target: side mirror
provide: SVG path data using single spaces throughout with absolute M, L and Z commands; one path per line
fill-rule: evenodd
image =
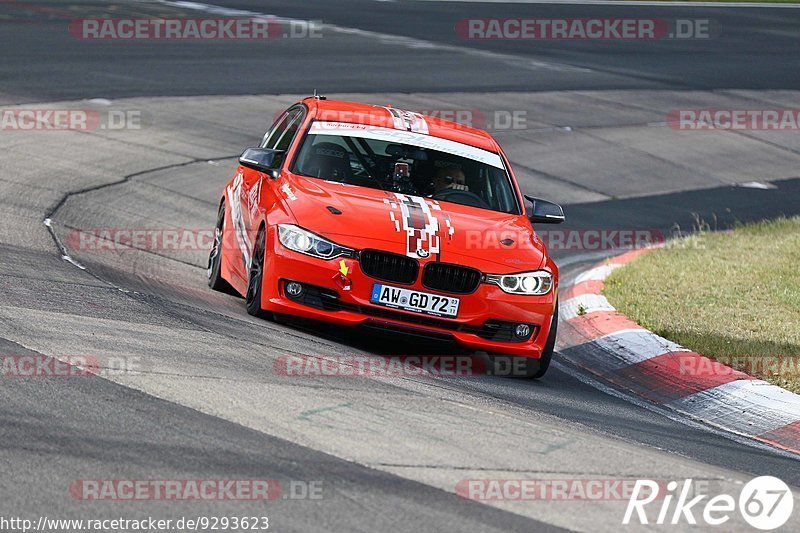
M 533 223 L 543 223 L 558 224 L 565 221 L 565 216 L 562 207 L 555 203 L 545 200 L 525 195 L 526 199 L 532 202 L 533 206 L 529 219 Z
M 279 166 L 285 151 L 260 148 L 248 148 L 243 152 L 239 158 L 239 164 L 248 168 L 267 174 L 275 180 L 279 175 Z

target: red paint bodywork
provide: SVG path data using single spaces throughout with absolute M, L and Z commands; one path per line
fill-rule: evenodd
M 419 280 L 406 288 L 458 297 L 461 301 L 458 318 L 437 320 L 480 326 L 489 319 L 523 322 L 539 326 L 531 340 L 519 343 L 491 341 L 470 333 L 418 323 L 416 313 L 392 310 L 397 317 L 409 316 L 407 321 L 348 311 L 324 311 L 295 302 L 283 294 L 279 279 L 290 279 L 336 290 L 343 302 L 369 309 L 387 310 L 370 302 L 372 284 L 379 281 L 363 274 L 356 259 L 345 259 L 353 285 L 350 291 L 341 291 L 334 279 L 340 267 L 340 258 L 326 261 L 289 250 L 278 241 L 277 225 L 281 223 L 295 224 L 344 246 L 359 250 L 366 248 L 383 250 L 406 255 L 406 234 L 398 231 L 389 219 L 384 198 L 393 198 L 392 192 L 325 181 L 292 174 L 289 169 L 312 120 L 331 120 L 391 127 L 391 116 L 385 108 L 362 104 L 309 98 L 300 102 L 307 107 L 307 114 L 289 149 L 277 179 L 240 165 L 237 169 L 242 184 L 239 191 L 234 190 L 235 177 L 228 183 L 222 199 L 227 206 L 222 248 L 221 274 L 242 296 L 247 292 L 247 267 L 234 236 L 232 213 L 239 204 L 251 253 L 259 228 L 264 225 L 267 237 L 262 302 L 263 310 L 349 326 L 367 322 L 392 329 L 412 329 L 417 332 L 450 336 L 466 349 L 539 358 L 547 340 L 558 293 L 558 269 L 534 231 L 526 214 L 510 214 L 442 202 L 442 213 L 448 214 L 456 230 L 451 239 L 441 238 L 441 261 L 475 268 L 484 273 L 506 274 L 543 269 L 554 275 L 553 289 L 544 296 L 513 295 L 503 292 L 497 285 L 482 283 L 473 294 L 451 294 L 424 288 Z M 524 212 L 526 205 L 508 161 L 497 143 L 488 133 L 436 118 L 426 117 L 430 135 L 453 140 L 500 154 L 511 176 L 518 202 Z M 508 231 L 530 238 L 526 246 L 506 249 L 491 237 Z M 496 244 L 485 249 L 475 245 L 475 235 L 487 235 L 487 242 Z M 343 213 L 335 215 L 326 206 L 337 207 Z M 421 268 L 434 257 L 419 260 Z

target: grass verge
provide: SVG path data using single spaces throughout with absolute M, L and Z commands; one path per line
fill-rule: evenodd
M 722 233 L 705 232 L 673 241 L 666 247 L 641 256 L 627 265 L 614 271 L 605 283 L 604 294 L 615 308 L 649 330 L 706 356 L 800 394 L 800 217 L 737 226 L 734 231 Z

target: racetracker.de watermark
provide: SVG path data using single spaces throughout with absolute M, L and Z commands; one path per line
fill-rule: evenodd
M 17 355 L 0 355 L 0 377 L 7 379 L 20 378 L 54 378 L 73 377 L 110 376 L 132 373 L 138 373 L 145 370 L 146 365 L 142 357 L 125 355 L 104 356 L 84 355 L 65 355 L 51 356 L 39 354 Z
M 415 111 L 423 115 L 455 123 L 459 126 L 464 126 L 477 129 L 494 131 L 513 130 L 529 130 L 527 110 L 518 110 L 498 109 L 485 111 L 477 108 L 467 109 L 432 109 L 420 109 Z
M 638 480 L 630 478 L 563 479 L 518 479 L 463 479 L 456 484 L 455 491 L 461 498 L 478 501 L 615 501 L 630 500 Z M 667 481 L 660 481 L 661 485 L 666 486 Z
M 277 358 L 273 364 L 273 370 L 276 375 L 295 377 L 325 377 L 329 378 L 378 377 L 459 377 L 484 376 L 492 369 L 481 356 L 465 355 L 411 355 L 389 356 L 357 355 L 327 356 L 283 355 Z M 514 368 L 509 368 L 508 373 L 513 372 Z
M 36 354 L 32 355 L 0 355 L 0 375 L 4 378 L 29 378 L 82 377 L 96 375 L 100 370 L 100 363 L 97 357 L 70 355 L 57 358 Z
M 267 501 L 279 499 L 292 500 L 322 500 L 324 496 L 324 484 L 322 480 L 307 480 L 293 479 L 280 481 L 275 479 L 77 479 L 70 484 L 68 490 L 73 499 L 84 501 Z
M 69 32 L 75 38 L 81 40 L 159 41 L 166 40 L 182 41 L 221 40 L 241 40 L 245 41 L 283 39 L 322 38 L 322 21 L 285 20 L 274 18 L 247 17 L 242 18 L 92 18 L 73 20 L 69 26 Z
M 165 480 L 145 479 L 95 479 L 87 480 L 74 480 L 69 487 L 69 493 L 74 499 L 88 501 L 102 500 L 115 501 L 135 501 L 158 500 L 174 501 L 187 500 L 213 501 L 226 500 L 248 500 L 252 501 L 277 499 L 281 493 L 281 486 L 277 481 L 268 479 L 169 479 Z
M 393 116 L 391 111 L 384 115 L 359 111 L 324 109 L 318 112 L 317 119 L 321 121 L 363 124 L 379 127 L 394 128 L 402 125 L 402 115 L 408 115 L 411 120 L 418 120 L 424 117 L 434 118 L 454 123 L 456 128 L 472 128 L 495 131 L 508 130 L 529 130 L 528 111 L 523 109 L 501 109 L 485 110 L 477 108 L 426 108 L 428 109 L 396 110 L 399 116 Z M 285 114 L 281 111 L 273 115 L 275 121 Z
M 713 360 L 705 357 L 699 358 L 692 355 L 683 356 L 678 352 L 673 355 L 679 358 L 678 365 L 680 374 L 683 375 L 703 377 L 708 376 L 726 376 L 742 372 L 754 376 L 774 376 L 786 378 L 800 378 L 800 356 L 762 355 L 733 355 L 717 356 Z
M 614 40 L 641 41 L 671 39 L 709 39 L 719 34 L 718 25 L 709 19 L 602 18 L 470 18 L 458 21 L 455 26 L 455 32 L 458 37 L 468 40 L 558 40 L 609 41 Z
M 94 228 L 92 229 L 79 229 L 70 230 L 66 237 L 67 246 L 75 250 L 99 252 L 104 251 L 124 251 L 128 250 L 157 251 L 210 251 L 215 240 L 215 229 L 193 229 L 183 228 L 161 229 L 135 228 Z M 234 230 L 230 230 L 229 237 L 233 237 Z
M 800 108 L 748 109 L 674 109 L 669 112 L 666 118 L 667 125 L 672 129 L 694 131 L 724 130 L 785 131 L 797 132 L 800 128 Z
M 174 228 L 166 229 L 144 228 L 88 228 L 70 230 L 65 239 L 69 249 L 94 252 L 135 250 L 168 252 L 185 251 L 209 251 L 215 243 L 215 229 Z M 565 230 L 549 229 L 537 229 L 536 236 L 551 251 L 591 251 L 625 249 L 640 249 L 660 246 L 666 243 L 665 234 L 659 229 L 594 228 Z M 538 245 L 527 231 L 501 230 L 463 230 L 466 250 L 524 250 L 535 249 Z M 227 229 L 219 235 L 226 248 L 236 249 L 233 229 Z
M 104 130 L 113 131 L 142 129 L 143 125 L 142 111 L 137 110 L 109 110 L 101 111 L 90 109 L 63 109 L 28 108 L 24 109 L 0 109 L 0 131 L 91 131 Z
M 590 251 L 624 249 L 644 249 L 665 244 L 664 232 L 656 229 L 635 229 L 597 228 L 592 229 L 557 230 L 545 229 L 537 230 L 536 234 L 549 251 Z M 532 238 L 530 233 L 523 231 L 504 230 L 500 231 L 465 230 L 466 248 L 470 250 L 493 250 L 534 249 L 538 244 Z

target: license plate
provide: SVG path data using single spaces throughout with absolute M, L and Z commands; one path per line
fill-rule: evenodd
M 375 304 L 420 313 L 437 316 L 455 318 L 458 312 L 459 302 L 458 298 L 443 296 L 376 283 L 373 287 L 370 301 Z

